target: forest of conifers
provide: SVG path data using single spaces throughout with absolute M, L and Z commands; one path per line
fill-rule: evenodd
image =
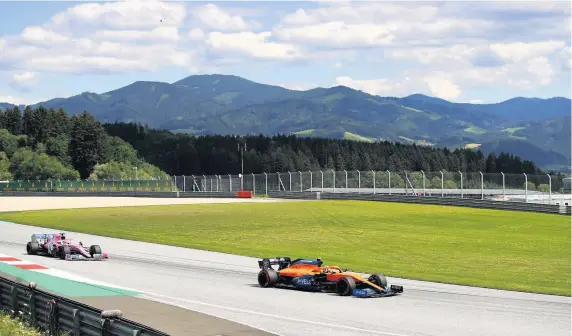
M 139 178 L 173 175 L 193 175 L 236 174 L 241 172 L 241 155 L 238 144 L 242 143 L 246 148 L 244 155 L 244 173 L 302 171 L 326 169 L 345 170 L 436 171 L 495 172 L 538 174 L 543 173 L 532 163 L 506 153 L 484 156 L 479 150 L 438 148 L 387 142 L 370 143 L 345 140 L 298 137 L 291 135 L 281 135 L 271 136 L 255 135 L 242 137 L 214 135 L 194 136 L 153 129 L 134 123 L 114 123 L 102 124 L 87 112 L 71 116 L 64 110 L 26 107 L 23 112 L 17 108 L 0 111 L 0 180 L 13 179 L 114 179 L 135 177 L 136 169 Z

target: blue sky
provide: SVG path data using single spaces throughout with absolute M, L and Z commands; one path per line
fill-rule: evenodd
M 343 85 L 381 96 L 404 96 L 415 93 L 423 93 L 452 101 L 493 103 L 517 96 L 534 97 L 571 96 L 571 2 L 422 1 L 418 2 L 345 1 L 283 2 L 272 1 L 204 2 L 193 1 L 172 2 L 127 0 L 115 2 L 0 1 L 0 102 L 29 104 L 57 97 L 67 97 L 86 91 L 103 93 L 139 80 L 173 82 L 193 74 L 216 73 L 237 75 L 258 82 L 298 89 Z

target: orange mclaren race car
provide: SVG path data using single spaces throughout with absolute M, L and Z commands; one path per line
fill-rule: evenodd
M 323 262 L 320 258 L 314 260 L 306 259 L 297 259 L 292 261 L 289 257 L 279 257 L 275 258 L 265 258 L 258 261 L 259 266 L 261 270 L 258 275 L 258 282 L 261 287 L 277 287 L 326 292 L 334 292 L 341 296 L 372 297 L 379 297 L 392 296 L 403 292 L 403 286 L 394 285 L 388 286 L 388 282 L 384 275 L 380 274 L 373 274 L 366 278 L 361 275 L 361 274 L 341 269 L 337 266 L 322 266 Z M 272 265 L 279 265 L 276 270 L 272 268 Z

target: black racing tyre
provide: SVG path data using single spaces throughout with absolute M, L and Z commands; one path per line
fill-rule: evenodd
M 341 296 L 350 296 L 355 288 L 356 288 L 356 284 L 354 279 L 350 277 L 343 277 L 336 282 L 336 293 Z
M 60 246 L 58 250 L 59 250 L 59 255 L 60 259 L 64 260 L 67 254 L 70 254 L 71 256 L 71 250 L 69 246 Z
M 91 246 L 90 247 L 90 254 L 93 259 L 94 254 L 102 254 L 102 251 L 99 245 L 93 245 Z
M 28 254 L 31 255 L 37 255 L 38 251 L 40 247 L 38 243 L 34 241 L 30 241 L 32 242 L 28 242 L 27 245 L 26 249 Z
M 388 284 L 386 277 L 382 274 L 372 274 L 368 279 L 368 281 L 373 283 L 383 288 L 386 288 Z
M 277 272 L 272 269 L 264 269 L 259 272 L 258 277 L 258 282 L 260 286 L 265 288 L 269 287 L 273 287 L 278 281 L 279 276 Z

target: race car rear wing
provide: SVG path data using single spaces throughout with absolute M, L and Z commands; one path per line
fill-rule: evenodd
M 272 265 L 278 265 L 278 270 L 280 270 L 288 267 L 291 263 L 291 258 L 289 257 L 277 257 L 275 258 L 265 258 L 261 260 L 258 261 L 259 268 L 262 269 L 272 269 Z

